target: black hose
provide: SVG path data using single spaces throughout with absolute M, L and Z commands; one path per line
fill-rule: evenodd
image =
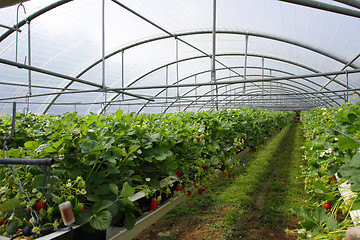
M 10 240 L 14 240 L 15 238 L 25 235 L 23 233 L 21 234 L 17 234 L 19 235 L 14 236 L 11 238 L 10 239 Z
M 0 158 L 0 164 L 24 165 L 50 165 L 54 164 L 55 161 L 54 158 L 38 159 L 32 159 L 20 158 L 18 159 L 14 158 L 15 159 L 9 158 Z

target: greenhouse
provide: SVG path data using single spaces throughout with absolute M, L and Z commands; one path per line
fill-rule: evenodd
M 0 5 L 0 180 L 0 239 L 266 239 L 353 239 L 350 235 L 359 230 L 360 193 L 360 0 L 200 0 L 194 1 L 136 0 L 1 0 Z M 183 214 L 192 219 L 181 206 L 185 202 L 190 206 L 202 203 L 204 198 L 217 204 L 204 203 L 201 207 L 210 216 L 193 213 L 201 220 L 190 236 L 169 226 L 154 233 L 141 232 L 169 221 L 192 225 L 178 217 Z M 220 219 L 215 223 L 209 221 L 214 215 Z M 67 216 L 65 206 L 70 207 L 71 217 Z M 271 201 L 279 203 L 281 207 L 271 205 Z M 299 179 L 300 186 L 291 179 Z M 246 220 L 250 216 L 259 221 Z

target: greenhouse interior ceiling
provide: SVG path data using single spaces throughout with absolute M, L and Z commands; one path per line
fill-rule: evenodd
M 18 1 L 5 0 L 0 2 L 0 114 L 11 114 L 13 101 L 17 103 L 17 108 L 39 114 L 61 114 L 65 112 L 108 114 L 120 109 L 126 112 L 147 113 L 168 113 L 180 111 L 199 111 L 213 109 L 234 109 L 241 107 L 276 110 L 306 110 L 317 107 L 336 107 L 347 102 L 353 102 L 360 90 L 360 0 L 195 0 L 71 0 L 40 0 Z

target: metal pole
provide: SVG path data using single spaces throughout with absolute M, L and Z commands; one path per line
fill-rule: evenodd
M 21 31 L 22 30 L 18 29 L 11 27 L 1 24 L 0 23 L 0 27 L 1 27 L 11 30 L 21 32 Z
M 36 67 L 23 64 L 1 58 L 0 59 L 0 63 L 26 69 L 52 76 L 53 76 L 69 80 L 80 83 L 99 88 L 101 88 L 101 85 L 91 82 L 77 78 L 62 74 Z M 120 90 L 115 90 L 119 93 L 122 93 L 126 95 L 132 96 L 138 98 L 153 101 L 155 100 L 148 98 L 135 94 L 128 93 Z M 49 94 L 44 94 L 47 95 L 51 95 L 60 94 L 58 93 L 53 93 Z M 60 93 L 64 95 L 65 92 Z M 40 96 L 42 94 L 40 94 L 36 96 Z M 107 89 L 107 90 L 112 91 L 112 90 Z
M 264 57 L 262 57 L 262 78 L 264 78 Z M 264 80 L 262 83 L 262 94 L 264 94 Z
M 212 41 L 212 54 L 211 61 L 212 59 L 211 66 L 211 81 L 215 83 L 217 82 L 216 79 L 215 63 L 216 55 L 216 0 L 213 0 L 213 22 Z M 217 94 L 218 96 L 218 89 L 216 84 L 215 89 L 216 96 L 215 103 L 215 107 L 217 111 L 218 109 L 218 99 Z
M 360 9 L 360 1 L 356 0 L 334 0 L 334 1 L 342 3 L 347 5 L 350 6 Z
M 313 8 L 327 11 L 335 13 L 341 14 L 358 18 L 360 18 L 360 11 L 350 9 L 336 6 L 313 0 L 278 0 L 280 1 L 297 4 L 303 6 L 305 6 Z
M 244 58 L 245 56 L 244 71 L 244 79 L 248 78 L 246 77 L 247 75 L 246 76 L 247 68 L 247 61 L 248 45 L 248 40 L 249 36 L 247 35 L 245 35 L 245 54 Z
M 105 0 L 102 0 L 102 88 L 104 96 L 104 103 L 108 102 L 107 101 L 107 94 L 105 90 Z M 106 115 L 106 111 L 105 109 L 102 111 L 104 115 L 105 113 Z
M 28 21 L 28 65 L 31 66 L 31 30 L 30 21 Z M 31 71 L 29 68 L 28 73 L 28 95 L 31 96 L 32 94 L 32 92 Z M 30 99 L 28 99 L 27 106 L 27 111 L 31 110 L 29 108 Z
M 21 3 L 20 3 L 17 8 L 16 19 L 16 29 L 18 30 L 19 28 L 19 19 L 18 14 L 19 16 L 19 10 L 20 6 L 22 6 L 24 11 L 24 14 L 26 14 L 25 8 L 23 4 Z M 15 60 L 17 63 L 18 51 L 18 33 L 19 31 L 16 31 L 16 53 Z
M 178 40 L 179 39 L 175 38 L 176 44 L 176 85 L 179 85 L 179 59 L 178 44 Z M 179 91 L 179 87 L 177 87 L 177 93 L 178 109 L 179 113 L 180 111 L 180 106 L 179 95 L 180 95 Z
M 195 87 L 195 102 L 197 105 L 198 93 L 198 89 L 199 88 Z M 195 84 L 197 84 L 197 75 L 194 76 L 195 79 L 194 80 Z
M 350 101 L 349 100 L 349 85 L 348 87 L 349 82 L 348 75 L 348 71 L 346 71 L 346 84 L 347 88 L 346 95 L 346 102 Z
M 300 79 L 326 76 L 330 76 L 338 74 L 345 74 L 345 71 L 324 72 L 320 73 L 307 74 L 299 75 L 295 75 L 279 77 L 275 77 L 271 76 L 272 72 L 270 68 L 270 74 L 268 78 L 259 78 L 248 80 L 243 80 L 221 81 L 217 81 L 216 85 L 237 84 L 243 83 L 246 82 L 260 82 L 265 81 L 263 82 L 280 81 L 285 80 Z M 162 88 L 166 88 L 164 87 L 170 88 L 185 87 L 204 86 L 208 86 L 215 85 L 215 83 L 209 82 L 202 82 L 204 83 L 200 83 L 194 84 L 194 83 L 174 85 L 170 85 L 166 86 L 162 85 L 140 86 L 129 87 L 125 88 L 108 88 L 108 91 L 127 90 L 149 89 Z M 351 69 L 353 70 L 348 70 L 348 73 L 352 74 L 355 73 L 360 73 L 360 69 Z M 5 60 L 0 58 L 0 63 Z M 17 64 L 20 66 L 23 64 Z
M 12 117 L 12 126 L 10 135 L 7 137 L 0 137 L 0 140 L 6 141 L 11 139 L 14 136 L 15 132 L 15 127 L 16 111 L 16 102 L 13 102 Z
M 168 80 L 169 76 L 168 69 L 168 64 L 166 67 L 166 80 L 165 78 L 166 85 L 169 85 Z M 166 88 L 166 104 L 168 101 L 168 88 Z
M 341 71 L 346 69 L 349 66 L 360 57 L 360 52 L 358 55 L 351 60 L 347 62 L 343 68 L 342 67 Z M 333 81 L 335 80 L 335 79 L 338 75 L 338 74 L 333 77 L 322 87 L 321 88 L 318 92 L 322 91 L 325 87 Z
M 122 74 L 121 72 L 122 78 L 122 87 L 125 87 L 124 72 L 124 51 L 122 51 Z M 124 94 L 122 94 L 122 100 L 124 100 Z

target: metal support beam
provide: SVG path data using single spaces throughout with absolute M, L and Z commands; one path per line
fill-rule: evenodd
M 360 53 L 352 59 L 347 63 L 345 65 L 341 70 L 342 71 L 344 70 L 349 66 L 360 57 Z M 331 82 L 335 80 L 338 75 L 336 75 L 332 77 L 318 92 L 322 91 L 324 88 L 328 86 Z
M 313 8 L 327 11 L 340 14 L 358 18 L 360 18 L 360 11 L 350 9 L 336 6 L 329 4 L 313 0 L 278 0 L 284 2 L 291 3 L 303 6 L 305 6 Z
M 245 57 L 244 68 L 244 79 L 246 79 L 247 63 L 248 46 L 248 40 L 249 36 L 247 35 L 245 35 L 245 55 L 244 59 Z M 246 85 L 244 82 L 243 90 L 244 94 L 246 91 Z
M 105 0 L 102 0 L 102 43 L 101 41 L 102 49 L 102 89 L 104 98 L 104 102 L 108 101 L 107 100 L 107 93 L 105 89 L 105 70 L 106 72 L 105 66 L 106 68 L 105 61 Z M 101 109 L 102 114 L 106 114 L 106 108 L 104 105 L 104 109 Z
M 327 72 L 307 74 L 298 75 L 290 76 L 277 77 L 265 78 L 266 79 L 260 78 L 244 80 L 222 81 L 217 81 L 216 85 L 217 84 L 220 85 L 224 85 L 228 84 L 229 85 L 233 84 L 246 83 L 267 82 L 278 81 L 298 79 L 311 78 L 317 77 L 332 76 L 337 74 L 341 75 L 346 74 L 346 71 L 334 71 L 332 72 Z M 209 82 L 205 82 L 203 83 L 193 84 L 193 83 L 173 85 L 162 85 L 142 86 L 122 88 L 109 88 L 108 90 L 116 91 L 119 90 L 134 90 L 145 89 L 168 88 L 186 87 L 203 86 L 208 86 L 215 85 L 215 83 Z M 356 73 L 360 73 L 360 69 L 355 69 L 351 70 L 347 70 L 348 74 Z M 0 58 L 0 62 L 1 64 L 1 60 Z
M 31 28 L 30 21 L 28 21 L 28 65 L 31 66 Z M 31 71 L 29 68 L 28 73 L 28 95 L 31 96 L 32 94 L 32 86 Z M 28 99 L 27 106 L 27 111 L 30 111 L 30 99 Z
M 71 1 L 74 1 L 72 0 L 61 0 L 56 2 L 55 2 L 43 8 L 36 12 L 19 22 L 3 34 L 0 37 L 0 42 L 6 38 L 10 35 L 15 31 L 16 31 L 21 27 L 26 24 L 27 21 L 31 21 L 37 17 L 55 8 Z
M 0 24 L 0 28 L 1 27 L 11 30 L 21 32 L 21 30 L 16 28 L 7 26 L 2 24 Z
M 334 1 L 342 3 L 347 5 L 353 7 L 360 9 L 360 1 L 356 0 L 334 0 Z
M 0 59 L 0 63 L 8 65 L 17 67 L 21 69 L 22 68 L 29 70 L 30 70 L 48 75 L 65 79 L 80 83 L 91 86 L 96 87 L 100 89 L 102 89 L 102 85 L 91 82 L 77 78 L 62 74 L 47 70 L 24 64 L 18 63 L 1 58 Z M 121 93 L 134 97 L 147 100 L 154 101 L 153 99 L 148 98 L 135 94 L 129 93 L 119 90 L 115 90 L 116 92 Z M 108 88 L 104 88 L 108 91 L 113 91 Z M 65 93 L 64 91 L 62 94 Z
M 211 66 L 211 81 L 215 83 L 217 82 L 216 77 L 216 66 L 215 68 L 216 58 L 216 0 L 213 0 L 213 22 L 212 41 L 212 47 Z M 215 109 L 218 110 L 218 99 L 217 94 L 218 96 L 218 89 L 216 84 L 215 87 L 215 91 L 216 95 L 215 100 Z

